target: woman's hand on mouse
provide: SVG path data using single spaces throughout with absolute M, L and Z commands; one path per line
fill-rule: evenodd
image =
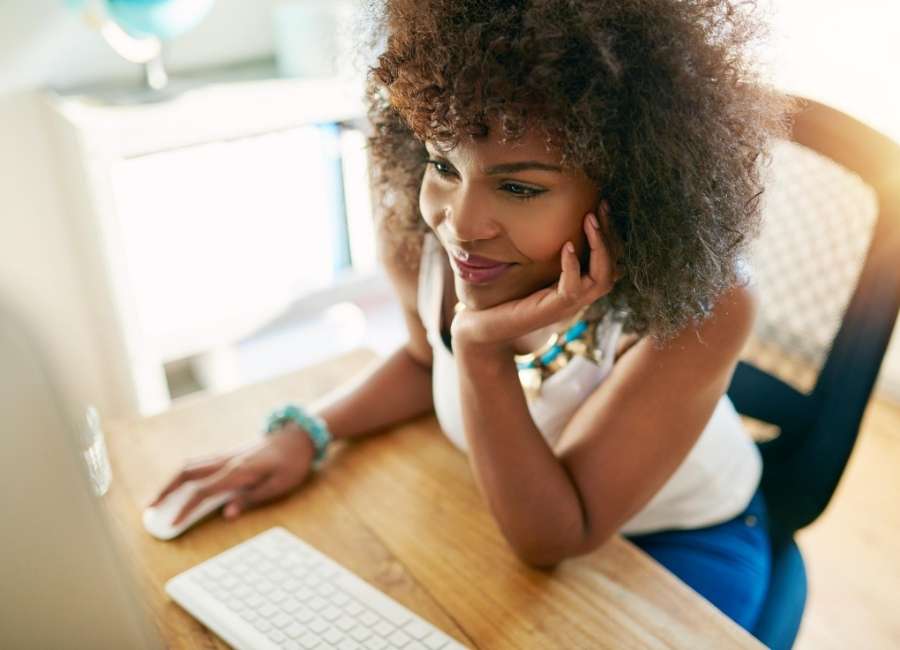
M 236 490 L 238 494 L 225 505 L 224 516 L 229 519 L 234 518 L 247 509 L 259 506 L 287 493 L 302 483 L 310 473 L 314 456 L 314 447 L 308 435 L 292 422 L 287 422 L 281 429 L 250 445 L 220 456 L 190 461 L 177 473 L 149 505 L 154 506 L 187 481 L 203 479 L 203 484 L 185 505 L 172 523 L 177 524 L 195 507 L 208 497 L 226 491 Z
M 510 301 L 482 310 L 463 309 L 453 318 L 450 331 L 455 347 L 504 348 L 510 350 L 515 339 L 531 332 L 576 315 L 578 311 L 611 291 L 617 278 L 614 262 L 601 236 L 599 222 L 592 212 L 585 216 L 583 226 L 590 249 L 590 255 L 587 272 L 583 274 L 572 242 L 565 242 L 561 252 L 561 274 L 555 285 L 537 291 L 524 298 Z M 601 210 L 608 210 L 605 201 L 601 205 Z

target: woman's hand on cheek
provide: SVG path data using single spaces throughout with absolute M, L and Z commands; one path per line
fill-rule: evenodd
M 615 281 L 614 263 L 600 235 L 599 224 L 595 215 L 590 212 L 584 219 L 584 229 L 590 249 L 588 272 L 582 275 L 579 261 L 572 243 L 567 241 L 562 247 L 560 278 L 554 286 L 542 289 L 524 298 L 507 302 L 484 310 L 463 309 L 454 318 L 450 328 L 455 348 L 477 348 L 483 350 L 493 348 L 511 352 L 513 341 L 519 337 L 564 319 L 574 317 L 580 309 L 590 304 L 611 291 Z

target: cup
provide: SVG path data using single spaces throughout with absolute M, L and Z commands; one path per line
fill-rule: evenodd
M 93 491 L 98 497 L 102 497 L 108 490 L 112 479 L 112 472 L 104 436 L 98 411 L 93 405 L 87 405 L 84 410 L 84 418 L 79 429 L 79 442 Z

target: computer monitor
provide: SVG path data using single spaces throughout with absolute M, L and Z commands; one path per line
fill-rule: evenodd
M 137 591 L 137 582 L 112 531 L 108 515 L 100 498 L 93 493 L 79 450 L 64 396 L 60 394 L 30 336 L 22 325 L 0 305 L 0 507 L 0 648 L 162 649 L 163 644 Z

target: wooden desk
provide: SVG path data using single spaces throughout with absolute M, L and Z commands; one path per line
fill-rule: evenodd
M 187 458 L 224 451 L 255 437 L 265 414 L 285 401 L 307 402 L 342 383 L 376 359 L 372 352 L 359 351 L 321 365 L 228 394 L 192 399 L 159 416 L 132 422 L 110 422 L 106 428 L 115 477 L 107 498 L 114 519 L 136 566 L 149 604 L 166 641 L 174 648 L 222 648 L 226 645 L 170 600 L 164 592 L 164 582 L 174 575 L 274 525 L 282 525 L 454 637 L 473 648 L 593 649 L 598 648 L 762 648 L 756 640 L 627 541 L 618 537 L 588 556 L 566 561 L 551 573 L 529 569 L 515 558 L 482 501 L 466 459 L 444 438 L 432 416 L 337 449 L 324 469 L 288 497 L 229 522 L 219 518 L 209 520 L 174 541 L 161 543 L 144 532 L 139 518 L 143 506 Z

